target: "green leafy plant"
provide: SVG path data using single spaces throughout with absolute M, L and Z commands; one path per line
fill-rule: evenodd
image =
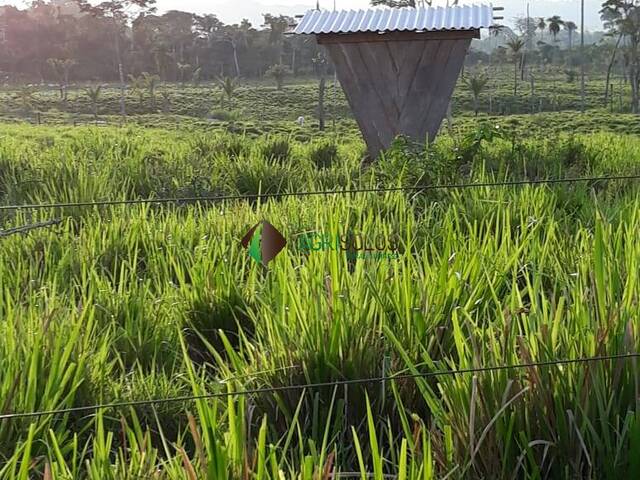
M 237 80 L 231 77 L 226 76 L 224 77 L 218 77 L 218 85 L 220 86 L 222 93 L 221 100 L 221 104 L 225 97 L 226 97 L 228 104 L 231 105 L 232 100 L 235 96 L 238 85 Z
M 103 88 L 99 85 L 95 86 L 91 86 L 86 89 L 86 94 L 89 98 L 91 102 L 94 120 L 97 121 L 100 95 Z
M 338 157 L 338 149 L 335 143 L 336 142 L 326 141 L 312 145 L 310 156 L 312 162 L 319 168 L 329 168 L 334 164 Z
M 274 161 L 278 163 L 282 163 L 290 159 L 291 153 L 291 147 L 289 139 L 282 136 L 273 136 L 273 137 L 266 139 L 260 147 L 260 155 L 267 160 Z
M 273 65 L 267 70 L 266 75 L 272 77 L 276 83 L 277 90 L 281 90 L 284 85 L 284 81 L 286 76 L 290 74 L 290 70 L 286 66 L 282 64 Z
M 485 89 L 489 81 L 488 76 L 481 74 L 476 74 L 478 75 L 473 75 L 464 80 L 466 84 L 473 96 L 473 107 L 475 116 L 479 115 L 478 114 L 479 108 L 479 102 L 480 96 Z

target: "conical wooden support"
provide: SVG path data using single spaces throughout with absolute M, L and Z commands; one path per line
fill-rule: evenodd
M 435 35 L 399 32 L 395 35 L 364 34 L 318 35 L 318 41 L 326 47 L 334 63 L 337 75 L 365 140 L 370 156 L 375 159 L 382 150 L 388 148 L 397 135 L 404 134 L 420 142 L 431 141 L 438 133 L 472 38 L 478 35 L 476 31 L 461 32 L 439 32 Z

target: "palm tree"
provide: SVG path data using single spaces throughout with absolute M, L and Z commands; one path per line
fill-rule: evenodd
M 281 90 L 284 83 L 284 78 L 289 72 L 288 68 L 282 64 L 273 65 L 267 70 L 266 75 L 273 77 L 276 83 L 277 90 Z
M 20 88 L 17 95 L 22 105 L 23 111 L 25 115 L 30 113 L 33 106 L 35 102 L 35 97 L 36 87 L 31 85 L 27 85 Z
M 95 122 L 97 121 L 98 115 L 98 101 L 100 96 L 101 90 L 101 85 L 96 85 L 98 86 L 86 88 L 86 92 L 92 104 L 92 108 Z
M 143 104 L 145 84 L 145 80 L 143 76 L 136 76 L 130 74 L 128 75 L 131 86 L 132 93 L 137 94 L 139 101 L 139 106 L 142 110 Z
M 240 70 L 238 58 L 238 42 L 239 38 L 242 34 L 242 32 L 235 32 L 229 33 L 224 35 L 224 39 L 231 47 L 235 72 L 235 77 L 240 77 Z
M 555 15 L 547 19 L 549 32 L 553 35 L 554 42 L 557 42 L 557 36 L 565 22 L 564 22 L 559 15 Z
M 499 51 L 498 37 L 503 34 L 506 28 L 502 25 L 493 25 L 489 27 L 489 36 L 492 40 L 491 41 L 493 45 L 489 53 L 489 60 L 490 64 L 494 64 L 493 63 L 494 52 Z
M 276 16 L 269 14 L 263 14 L 264 22 L 264 26 L 269 26 L 269 34 L 268 41 L 270 45 L 274 45 L 276 50 L 276 61 L 281 65 L 283 61 L 283 41 L 284 37 L 283 34 L 288 28 L 289 21 L 286 16 L 280 15 Z
M 167 79 L 167 74 L 169 67 L 172 62 L 168 49 L 167 45 L 163 43 L 157 43 L 152 46 L 151 52 L 156 69 L 158 73 L 161 78 Z
M 504 33 L 507 28 L 503 25 L 493 25 L 489 27 L 489 35 L 492 37 L 497 37 Z
M 198 86 L 200 84 L 202 71 L 202 66 L 197 66 L 192 73 L 191 78 L 192 82 L 194 86 Z
M 539 29 L 541 33 L 541 40 L 544 41 L 544 33 L 547 25 L 546 24 L 544 17 L 540 17 L 538 18 L 537 29 Z
M 47 63 L 53 71 L 59 83 L 60 99 L 65 103 L 67 99 L 67 87 L 71 70 L 77 63 L 75 60 L 71 59 L 47 58 Z
M 192 68 L 190 64 L 182 63 L 178 62 L 177 65 L 178 70 L 180 74 L 180 81 L 183 86 L 184 86 L 185 82 L 185 76 L 188 71 Z
M 517 96 L 518 76 L 519 64 L 521 61 L 522 54 L 521 53 L 525 45 L 525 43 L 523 39 L 519 37 L 515 37 L 510 39 L 507 43 L 507 45 L 511 51 L 514 61 L 514 97 Z
M 167 114 L 170 112 L 171 106 L 171 95 L 169 91 L 167 90 L 161 90 L 160 94 L 163 100 L 162 109 L 163 113 Z
M 572 21 L 568 21 L 564 23 L 564 27 L 565 29 L 568 33 L 568 47 L 570 51 L 572 50 L 573 42 L 573 33 L 578 29 L 577 24 Z
M 218 78 L 218 83 L 222 90 L 222 98 L 227 97 L 229 104 L 230 104 L 233 97 L 238 86 L 236 80 L 230 77 L 226 76 Z
M 142 82 L 144 86 L 147 90 L 151 99 L 152 107 L 155 111 L 156 105 L 156 98 L 155 93 L 157 85 L 161 79 L 158 75 L 147 73 L 149 72 L 142 72 Z
M 479 98 L 481 94 L 487 85 L 489 80 L 487 76 L 483 74 L 478 74 L 472 76 L 465 81 L 466 86 L 469 88 L 473 97 L 473 103 L 475 116 L 479 115 L 478 114 L 479 108 Z

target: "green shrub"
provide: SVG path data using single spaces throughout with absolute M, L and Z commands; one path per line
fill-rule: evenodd
M 211 119 L 223 121 L 232 121 L 237 120 L 238 116 L 236 112 L 234 112 L 222 109 L 213 109 L 209 114 L 209 118 Z
M 566 69 L 565 68 L 564 73 L 566 76 L 566 82 L 569 83 L 574 83 L 576 79 L 577 75 L 577 71 L 570 69 Z
M 291 148 L 289 140 L 285 137 L 280 136 L 278 137 L 272 137 L 267 139 L 260 147 L 260 154 L 266 159 L 281 163 L 289 159 L 291 154 Z
M 191 151 L 199 158 L 203 158 L 207 157 L 213 153 L 215 153 L 217 145 L 213 138 L 209 135 L 205 134 L 199 134 L 191 138 L 189 144 L 190 142 Z
M 443 183 L 453 182 L 457 177 L 461 161 L 458 154 L 459 149 L 453 151 L 455 159 L 448 149 L 443 152 L 432 146 L 425 146 L 405 136 L 398 136 L 374 167 L 375 174 L 381 185 L 409 185 Z
M 310 141 L 311 139 L 310 135 L 302 133 L 296 133 L 294 136 L 294 140 L 298 142 L 305 143 Z
M 248 152 L 250 143 L 243 136 L 232 134 L 220 137 L 216 144 L 217 150 L 223 153 L 230 158 L 236 159 Z
M 317 168 L 330 168 L 337 159 L 338 153 L 337 145 L 332 142 L 325 141 L 312 146 L 310 157 Z

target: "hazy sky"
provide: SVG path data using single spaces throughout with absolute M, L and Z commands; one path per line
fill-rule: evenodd
M 156 5 L 160 12 L 173 9 L 200 13 L 213 13 L 226 23 L 236 23 L 246 17 L 256 26 L 260 26 L 262 18 L 261 13 L 268 13 L 293 15 L 302 13 L 311 8 L 315 8 L 315 0 L 157 0 Z M 579 26 L 580 14 L 580 0 L 523 0 L 494 0 L 492 5 L 505 7 L 503 14 L 507 24 L 513 17 L 525 15 L 528 2 L 530 6 L 530 15 L 534 17 L 547 17 L 556 14 L 567 20 L 574 20 Z M 585 0 L 585 22 L 588 31 L 602 28 L 599 18 L 598 11 L 603 0 Z M 369 0 L 335 0 L 336 8 L 341 9 L 349 9 L 366 8 L 369 4 Z M 334 0 L 321 0 L 319 6 L 323 9 L 334 9 Z M 0 0 L 0 5 L 9 4 L 24 6 L 26 2 L 22 0 Z M 446 5 L 446 0 L 434 0 L 437 4 Z M 471 0 L 461 0 L 461 3 L 471 3 Z

